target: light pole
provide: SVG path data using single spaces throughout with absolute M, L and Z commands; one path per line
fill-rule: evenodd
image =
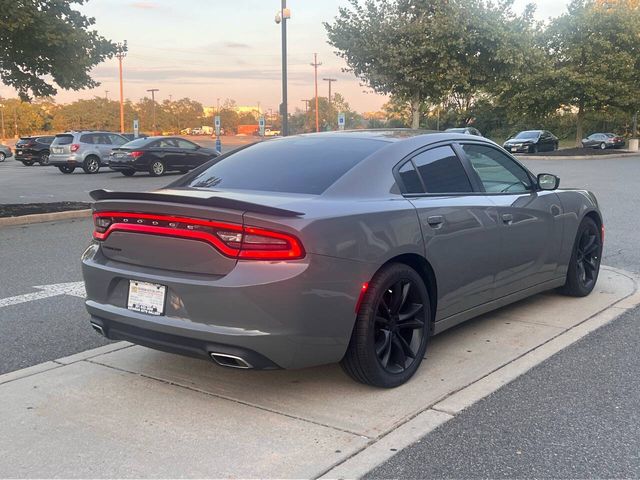
M 317 72 L 318 66 L 323 65 L 317 61 L 317 53 L 314 53 L 314 62 L 310 65 L 314 67 L 315 83 L 315 114 L 316 132 L 319 132 L 319 111 L 318 92 L 318 79 Z
M 115 46 L 117 51 L 116 56 L 119 62 L 119 69 L 120 101 L 120 127 L 121 133 L 124 133 L 124 108 L 123 85 L 123 77 L 122 60 L 126 57 L 128 49 L 126 39 L 123 43 L 119 43 Z
M 323 78 L 323 80 L 328 82 L 329 95 L 328 99 L 329 105 L 329 107 L 331 107 L 332 101 L 332 84 L 333 82 L 337 82 L 337 79 L 333 78 Z
M 2 131 L 2 141 L 3 143 L 6 137 L 5 127 L 4 118 L 4 104 L 0 104 L 0 112 Z
M 156 122 L 156 109 L 155 96 L 155 92 L 159 92 L 159 89 L 148 89 L 147 92 L 151 92 L 152 98 L 152 107 L 153 127 L 153 133 L 155 136 L 157 127 Z
M 290 11 L 286 6 L 286 0 L 281 0 L 281 10 L 276 14 L 275 21 L 277 25 L 281 23 L 282 51 L 282 102 L 280 110 L 282 117 L 282 127 L 281 131 L 283 136 L 287 136 L 289 130 L 288 126 L 287 81 L 287 21 L 291 16 Z

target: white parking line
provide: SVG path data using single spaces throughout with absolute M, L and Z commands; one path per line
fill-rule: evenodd
M 36 286 L 32 287 L 40 291 L 0 299 L 0 308 L 28 302 L 47 298 L 60 295 L 69 295 L 84 298 L 86 297 L 84 282 L 80 281 L 81 282 L 73 282 Z

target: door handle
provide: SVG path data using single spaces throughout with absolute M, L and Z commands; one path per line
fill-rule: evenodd
M 502 218 L 503 223 L 507 224 L 511 224 L 513 220 L 513 215 L 511 214 L 502 214 L 501 218 Z
M 444 222 L 444 220 L 443 216 L 438 215 L 436 216 L 429 216 L 427 219 L 427 223 L 431 226 L 435 228 L 440 228 Z

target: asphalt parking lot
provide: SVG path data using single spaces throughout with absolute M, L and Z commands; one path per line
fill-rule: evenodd
M 568 349 L 445 425 L 373 472 L 374 477 L 417 476 L 419 472 L 429 472 L 429 476 L 447 476 L 447 461 L 433 462 L 431 470 L 420 470 L 422 460 L 439 451 L 446 459 L 446 444 L 456 449 L 458 436 L 477 431 L 460 446 L 478 454 L 462 460 L 450 476 L 471 477 L 564 476 L 619 476 L 636 477 L 640 475 L 637 457 L 625 457 L 627 464 L 617 460 L 625 449 L 613 448 L 622 440 L 637 452 L 640 445 L 633 396 L 636 383 L 630 378 L 635 370 L 633 340 L 637 337 L 638 313 L 637 309 L 586 338 L 574 348 Z M 90 329 L 76 282 L 80 282 L 79 258 L 90 238 L 91 224 L 89 218 L 0 229 L 0 255 L 3 272 L 0 287 L 0 374 L 74 354 L 107 343 Z M 640 157 L 583 160 L 526 160 L 526 164 L 534 173 L 547 172 L 559 174 L 563 187 L 588 188 L 597 194 L 605 217 L 606 235 L 603 263 L 640 275 L 640 252 L 637 247 L 640 236 L 636 227 L 640 198 L 634 179 L 640 178 Z M 176 177 L 125 177 L 116 173 L 62 175 L 52 169 L 12 165 L 8 161 L 0 165 L 0 204 L 49 200 L 43 198 L 7 201 L 9 189 L 20 190 L 21 182 L 31 185 L 34 194 L 42 190 L 65 200 L 87 200 L 87 192 L 96 188 L 147 190 L 160 187 Z M 574 442 L 581 442 L 596 430 L 600 439 L 576 451 L 586 456 L 602 443 L 611 444 L 610 448 L 594 456 L 604 466 L 600 470 L 592 468 L 593 462 L 584 462 L 584 469 L 555 470 L 550 460 L 546 471 L 534 458 L 537 452 L 552 455 L 548 442 L 563 442 L 554 452 L 572 464 L 580 461 L 579 456 L 569 457 L 568 450 L 573 444 L 563 436 L 571 433 L 571 429 L 563 430 L 559 422 L 569 413 L 557 407 L 570 401 L 557 390 L 571 382 L 575 397 L 591 395 L 595 403 L 583 402 L 577 405 L 567 425 L 578 424 L 584 414 L 584 428 L 576 433 Z M 518 444 L 525 445 L 526 457 L 512 455 L 507 447 Z M 532 410 L 536 412 L 536 423 L 524 425 L 517 423 Z M 530 458 L 509 470 L 502 467 L 514 458 Z M 190 367 L 189 363 L 184 371 L 164 381 L 186 380 Z M 340 461 L 357 452 L 360 444 L 350 440 L 350 455 L 338 455 Z M 624 405 L 620 415 L 605 416 L 606 409 L 615 409 L 615 404 Z M 492 457 L 493 449 L 479 447 L 482 442 L 493 445 L 504 454 Z M 216 395 L 229 395 L 223 382 L 216 384 Z M 323 456 L 331 455 L 332 439 L 322 446 Z M 626 470 L 606 468 L 607 463 L 626 466 Z M 257 399 L 233 397 L 235 401 L 250 403 Z M 367 436 L 367 432 L 353 427 L 352 433 Z M 318 470 L 296 470 L 302 474 L 320 473 Z M 250 381 L 261 382 L 259 371 Z M 293 376 L 293 380 L 304 383 L 308 379 Z M 501 425 L 515 425 L 512 429 L 503 429 Z M 306 452 L 298 452 L 301 462 Z M 209 365 L 203 369 L 209 377 Z M 220 369 L 211 370 L 216 376 Z

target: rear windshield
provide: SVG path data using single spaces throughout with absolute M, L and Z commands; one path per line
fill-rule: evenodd
M 369 139 L 324 137 L 294 137 L 265 141 L 234 153 L 216 163 L 195 177 L 185 186 L 216 189 L 241 189 L 289 193 L 320 194 L 359 162 L 388 143 L 382 141 Z
M 534 139 L 539 137 L 540 133 L 539 131 L 524 131 L 519 133 L 513 138 L 520 139 Z
M 72 143 L 73 141 L 73 135 L 56 135 L 55 140 L 54 138 L 53 144 L 58 145 L 67 145 Z

